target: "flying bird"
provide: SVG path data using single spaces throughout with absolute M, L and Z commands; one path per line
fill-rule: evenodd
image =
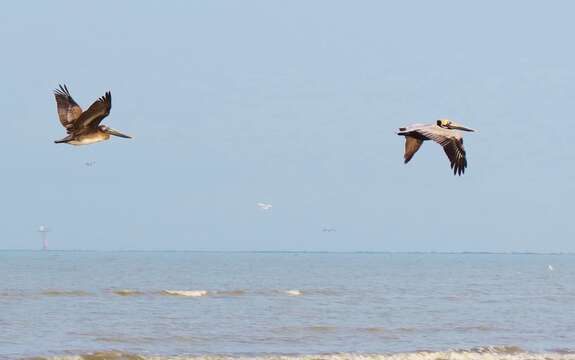
M 473 132 L 474 130 L 463 126 L 447 119 L 440 119 L 434 124 L 415 124 L 399 128 L 398 135 L 404 136 L 406 140 L 405 145 L 404 163 L 408 163 L 421 146 L 424 140 L 433 140 L 441 145 L 450 161 L 454 174 L 460 175 L 463 174 L 467 165 L 466 153 L 463 144 L 463 136 L 458 130 Z
M 68 136 L 60 140 L 55 141 L 55 143 L 65 143 L 73 145 L 86 145 L 108 140 L 111 135 L 126 138 L 131 138 L 131 137 L 107 126 L 99 124 L 110 113 L 111 107 L 111 93 L 107 92 L 90 106 L 85 112 L 80 107 L 74 100 L 67 89 L 66 85 L 59 85 L 59 88 L 54 91 L 60 123 L 66 128 Z
M 272 208 L 272 204 L 269 204 L 258 202 L 257 205 L 260 209 L 266 211 L 271 209 Z

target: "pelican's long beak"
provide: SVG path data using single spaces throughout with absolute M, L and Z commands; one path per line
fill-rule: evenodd
M 454 129 L 465 131 L 471 132 L 475 132 L 476 130 L 459 125 L 452 125 L 451 128 Z
M 108 128 L 107 131 L 108 134 L 120 137 L 127 138 L 132 138 L 131 136 L 124 134 L 114 129 L 110 128 Z

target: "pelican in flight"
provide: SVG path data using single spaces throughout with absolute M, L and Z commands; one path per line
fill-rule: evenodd
M 406 138 L 405 146 L 404 163 L 408 163 L 420 147 L 424 140 L 433 140 L 441 145 L 450 161 L 451 167 L 455 174 L 459 175 L 463 174 L 467 166 L 466 153 L 463 144 L 463 136 L 458 130 L 473 132 L 474 130 L 463 126 L 447 119 L 440 119 L 434 124 L 415 124 L 400 128 L 397 134 Z
M 85 112 L 80 107 L 74 100 L 67 89 L 66 85 L 61 85 L 54 92 L 57 105 L 57 110 L 61 124 L 67 129 L 68 136 L 60 140 L 55 141 L 55 143 L 65 143 L 73 145 L 83 145 L 96 143 L 102 141 L 108 140 L 111 135 L 126 138 L 131 138 L 131 137 L 105 125 L 100 125 L 101 121 L 110 113 L 111 105 L 111 93 L 107 92 L 90 106 Z

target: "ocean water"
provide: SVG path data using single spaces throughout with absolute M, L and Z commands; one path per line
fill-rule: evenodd
M 123 359 L 226 359 L 230 358 L 327 360 L 359 359 L 575 359 L 575 255 L 479 254 L 294 253 L 111 252 L 0 251 L 0 359 L 84 359 L 88 360 Z

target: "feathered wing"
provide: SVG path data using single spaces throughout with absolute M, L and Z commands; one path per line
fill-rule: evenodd
M 76 122 L 76 126 L 75 126 L 78 130 L 97 127 L 100 123 L 110 112 L 112 104 L 111 93 L 107 91 L 104 96 L 101 97 L 90 106 L 87 110 L 82 113 Z
M 66 85 L 59 85 L 59 89 L 54 90 L 54 93 L 57 105 L 57 109 L 59 117 L 60 123 L 66 128 L 69 133 L 74 126 L 76 122 L 82 113 L 82 110 L 78 104 L 74 100 L 67 89 Z
M 452 138 L 443 148 L 451 163 L 451 167 L 456 175 L 460 175 L 464 173 L 467 166 L 466 153 L 463 146 L 463 139 L 458 139 Z
M 404 163 L 408 163 L 416 152 L 417 152 L 423 142 L 423 140 L 407 135 L 405 137 L 405 144 Z
M 467 166 L 466 153 L 463 144 L 463 138 L 457 132 L 449 133 L 439 132 L 423 130 L 418 130 L 421 134 L 433 140 L 441 145 L 450 161 L 451 167 L 455 174 L 459 175 L 463 174 Z M 449 132 L 453 130 L 445 130 Z

